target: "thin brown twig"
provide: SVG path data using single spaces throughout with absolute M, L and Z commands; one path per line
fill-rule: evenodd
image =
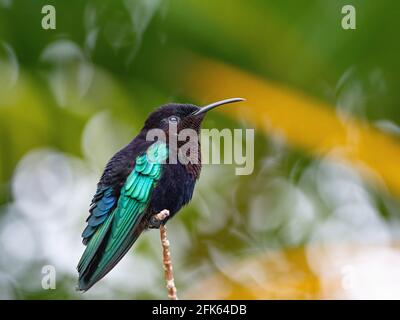
M 161 224 L 160 229 L 160 237 L 162 246 L 163 254 L 163 261 L 164 273 L 166 281 L 166 285 L 168 292 L 168 298 L 172 300 L 178 300 L 177 294 L 177 290 L 175 284 L 173 274 L 173 268 L 171 259 L 170 246 L 169 241 L 167 237 L 167 229 L 165 225 Z M 156 215 L 156 219 L 160 221 L 164 220 L 165 218 L 169 216 L 169 211 L 165 209 Z

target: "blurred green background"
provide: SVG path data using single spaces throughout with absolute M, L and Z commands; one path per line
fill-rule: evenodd
M 325 103 L 345 125 L 349 118 L 358 120 L 359 125 L 384 134 L 397 151 L 400 147 L 400 40 L 400 3 L 396 1 L 353 0 L 349 1 L 302 0 L 264 1 L 128 0 L 58 1 L 0 0 L 0 299 L 97 299 L 112 298 L 133 299 L 166 298 L 158 233 L 153 230 L 144 234 L 125 258 L 109 275 L 86 294 L 76 292 L 76 264 L 84 248 L 80 240 L 90 201 L 103 168 L 109 158 L 138 132 L 147 114 L 157 106 L 171 101 L 201 104 L 208 100 L 208 92 L 188 93 L 181 77 L 196 78 L 196 74 L 187 75 L 193 54 L 212 60 Z M 400 256 L 397 245 L 400 234 L 400 194 L 385 186 L 385 179 L 367 179 L 361 170 L 321 154 L 314 154 L 293 143 L 279 131 L 279 121 L 273 136 L 256 129 L 254 174 L 236 177 L 233 165 L 206 165 L 191 204 L 168 224 L 178 293 L 183 298 L 400 298 Z M 214 112 L 204 123 L 205 128 L 254 128 L 255 124 Z M 350 3 L 356 8 L 357 30 L 343 30 L 341 7 Z M 54 290 L 42 290 L 42 268 L 45 264 L 55 266 L 58 287 Z M 42 8 L 46 3 L 56 7 L 56 30 L 42 30 Z M 293 126 L 301 125 L 301 116 L 294 111 L 281 116 L 298 119 Z M 251 108 L 251 91 L 234 92 L 250 100 L 246 107 Z M 219 79 L 222 89 L 225 79 Z

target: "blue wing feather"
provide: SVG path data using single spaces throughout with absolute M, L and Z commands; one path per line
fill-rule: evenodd
M 91 207 L 89 210 L 90 214 L 86 221 L 88 222 L 88 225 L 82 233 L 83 243 L 87 244 L 91 237 L 95 232 L 100 224 L 103 223 L 110 213 L 115 206 L 117 201 L 116 197 L 113 195 L 113 191 L 112 187 L 106 186 L 108 187 L 100 187 L 97 191 L 93 198 Z

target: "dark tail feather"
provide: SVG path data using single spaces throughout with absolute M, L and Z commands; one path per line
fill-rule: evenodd
M 121 245 L 119 249 L 113 256 L 111 260 L 100 271 L 98 268 L 100 261 L 102 261 L 104 249 L 107 244 L 108 236 L 104 239 L 101 245 L 98 250 L 98 252 L 89 265 L 83 272 L 79 274 L 78 290 L 82 291 L 86 291 L 90 289 L 93 285 L 103 278 L 108 272 L 110 272 L 129 250 L 135 242 L 141 233 L 142 233 L 143 229 L 138 230 L 138 227 Z

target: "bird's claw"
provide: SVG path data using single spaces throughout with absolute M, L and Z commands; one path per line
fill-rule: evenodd
M 158 220 L 155 216 L 152 216 L 149 220 L 148 228 L 153 229 L 159 229 L 161 225 L 162 221 Z
M 149 220 L 149 224 L 148 227 L 152 229 L 159 229 L 161 225 L 165 223 L 170 214 L 168 210 L 165 209 L 163 210 L 157 214 L 153 215 Z

